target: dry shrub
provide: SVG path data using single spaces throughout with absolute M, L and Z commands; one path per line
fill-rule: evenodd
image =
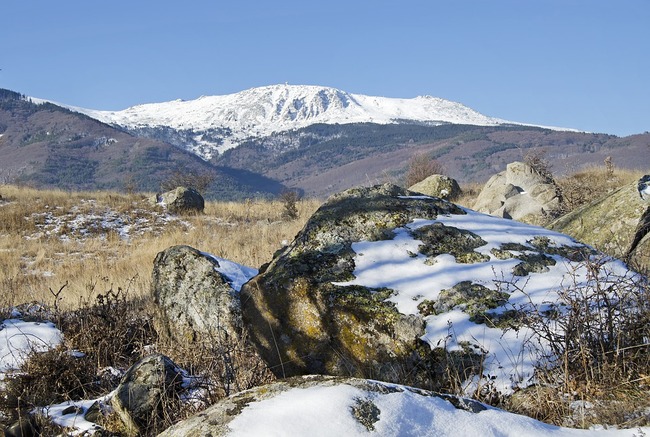
M 201 193 L 205 193 L 207 189 L 215 180 L 215 176 L 208 173 L 190 173 L 178 171 L 174 171 L 169 178 L 161 183 L 161 190 L 164 192 L 172 190 L 178 187 L 192 188 Z
M 537 174 L 541 176 L 550 181 L 554 180 L 553 179 L 553 175 L 551 170 L 552 166 L 546 155 L 546 150 L 534 148 L 527 151 L 523 158 L 524 163 L 528 164 Z
M 283 207 L 282 214 L 282 218 L 286 220 L 292 220 L 297 219 L 299 215 L 296 203 L 300 200 L 300 194 L 295 190 L 288 190 L 281 193 L 280 197 Z
M 650 419 L 644 412 L 650 405 L 648 395 L 650 368 L 650 345 L 647 341 L 650 336 L 650 285 L 645 277 L 631 273 L 622 276 L 606 270 L 599 259 L 584 262 L 592 277 L 586 285 L 568 285 L 558 292 L 560 300 L 542 313 L 532 302 L 524 322 L 544 341 L 538 348 L 540 362 L 547 365 L 540 368 L 538 374 L 539 386 L 525 390 L 509 399 L 502 406 L 509 410 L 556 424 L 585 427 L 601 423 L 630 426 L 648 425 Z M 589 414 L 576 416 L 574 409 L 576 402 L 590 402 Z
M 95 368 L 89 357 L 75 357 L 65 346 L 60 346 L 45 352 L 31 353 L 16 372 L 10 374 L 5 381 L 4 396 L 0 397 L 3 411 L 10 411 L 16 409 L 29 409 L 73 399 L 82 399 L 90 394 L 98 394 L 95 388 L 96 378 Z
M 605 161 L 605 165 L 589 167 L 557 180 L 557 183 L 560 188 L 564 202 L 565 212 L 570 212 L 586 204 L 603 197 L 623 186 L 631 183 L 637 180 L 641 177 L 641 173 L 637 171 L 627 170 L 614 167 L 611 161 Z
M 231 338 L 221 337 L 190 344 L 181 344 L 177 342 L 165 341 L 158 342 L 157 347 L 158 351 L 170 357 L 181 367 L 193 375 L 198 375 L 197 384 L 201 389 L 196 400 L 203 406 L 208 406 L 225 397 L 238 392 L 271 382 L 276 379 L 248 340 L 245 331 L 240 338 Z
M 444 174 L 445 171 L 443 165 L 438 161 L 423 153 L 419 153 L 414 155 L 413 155 L 409 162 L 405 178 L 405 186 L 410 187 L 432 175 L 437 174 Z
M 482 190 L 485 184 L 477 183 L 469 183 L 467 184 L 463 184 L 461 188 L 461 195 L 453 201 L 454 203 L 468 208 L 472 208 L 478 196 Z

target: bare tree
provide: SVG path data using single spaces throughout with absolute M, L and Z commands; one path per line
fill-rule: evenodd
M 438 160 L 431 158 L 428 154 L 422 153 L 416 153 L 411 157 L 405 177 L 405 186 L 410 187 L 432 175 L 437 174 L 444 174 L 444 167 Z

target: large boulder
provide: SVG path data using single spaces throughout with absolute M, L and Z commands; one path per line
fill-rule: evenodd
M 582 263 L 592 255 L 592 249 L 566 236 L 549 230 L 464 209 L 438 198 L 428 198 L 389 184 L 381 186 L 351 189 L 332 197 L 316 211 L 292 243 L 276 255 L 269 265 L 242 288 L 241 297 L 244 320 L 260 353 L 277 376 L 316 374 L 368 377 L 438 389 L 446 376 L 443 362 L 456 367 L 448 371 L 469 379 L 490 374 L 489 385 L 506 390 L 531 384 L 539 358 L 529 348 L 534 342 L 521 324 L 526 318 L 519 313 L 526 303 L 550 302 L 572 275 L 574 287 L 587 286 L 600 275 L 587 272 L 589 266 Z M 622 263 L 611 261 L 598 267 L 622 275 L 627 272 Z M 544 309 L 526 308 L 534 312 L 552 315 L 552 303 L 544 303 Z
M 167 427 L 164 419 L 165 409 L 178 398 L 183 388 L 183 372 L 169 358 L 159 354 L 155 354 L 144 358 L 133 365 L 125 374 L 111 399 L 111 404 L 124 424 L 128 434 L 133 436 L 158 431 Z
M 506 170 L 497 174 L 488 180 L 472 207 L 477 211 L 500 217 L 523 221 L 537 221 L 542 217 L 551 217 L 559 211 L 562 205 L 560 190 L 553 181 L 535 171 L 530 165 L 520 162 L 514 162 L 507 165 Z
M 553 229 L 565 233 L 579 240 L 589 244 L 613 256 L 626 259 L 634 266 L 643 269 L 650 268 L 650 202 L 648 183 L 650 176 L 645 176 L 637 183 L 629 184 L 558 219 L 549 226 Z
M 484 434 L 491 426 L 486 427 L 486 423 L 475 423 L 482 417 L 480 413 L 489 409 L 497 411 L 476 401 L 412 388 L 405 386 L 353 378 L 310 376 L 305 378 L 292 378 L 239 393 L 223 400 L 197 415 L 174 425 L 161 433 L 158 437 L 197 437 L 206 436 L 221 437 L 231 435 L 337 435 L 344 436 L 373 434 L 382 436 L 413 435 L 461 435 Z M 446 426 L 454 415 L 465 416 L 467 422 L 475 424 L 473 430 Z
M 152 200 L 151 198 L 152 203 L 162 205 L 171 213 L 177 214 L 198 213 L 203 212 L 205 204 L 204 200 L 200 193 L 192 188 L 182 187 L 178 187 L 173 190 L 161 194 L 157 194 Z
M 242 328 L 241 312 L 238 292 L 242 284 L 255 275 L 257 271 L 208 254 L 188 246 L 179 245 L 171 247 L 159 253 L 155 258 L 152 276 L 152 291 L 157 308 L 155 320 L 156 329 L 161 334 L 181 344 L 201 343 L 234 340 L 240 336 Z
M 461 189 L 456 180 L 444 175 L 435 174 L 437 175 L 432 175 L 408 188 L 411 191 L 418 192 L 429 196 L 438 197 L 448 200 L 453 200 L 459 197 L 462 193 Z

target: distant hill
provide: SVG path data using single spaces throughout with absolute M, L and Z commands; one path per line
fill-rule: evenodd
M 526 126 L 478 126 L 449 124 L 434 126 L 415 124 L 365 124 L 331 125 L 320 124 L 288 132 L 279 133 L 263 138 L 246 141 L 236 148 L 227 151 L 212 160 L 215 164 L 237 168 L 246 168 L 265 175 L 287 185 L 299 187 L 309 194 L 324 195 L 357 185 L 387 181 L 398 182 L 405 171 L 411 156 L 416 153 L 425 153 L 441 162 L 449 175 L 462 182 L 484 182 L 492 175 L 505 169 L 507 163 L 523 159 L 530 151 L 544 151 L 556 174 L 571 173 L 587 165 L 602 165 L 605 158 L 611 155 L 615 165 L 626 168 L 650 170 L 650 134 L 620 138 L 612 135 L 562 131 Z
M 39 187 L 55 187 L 72 190 L 87 189 L 107 189 L 149 191 L 159 191 L 162 184 L 178 175 L 199 175 L 213 181 L 206 190 L 207 197 L 230 199 L 258 196 L 275 196 L 284 188 L 281 184 L 245 170 L 220 167 L 205 161 L 193 154 L 159 140 L 136 137 L 84 115 L 47 102 L 36 104 L 18 93 L 0 89 L 0 182 L 14 182 L 28 184 Z

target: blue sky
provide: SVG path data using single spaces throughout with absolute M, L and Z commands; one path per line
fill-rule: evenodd
M 358 0 L 315 2 L 304 1 L 198 0 L 173 1 L 3 0 L 0 9 L 0 86 L 29 95 L 93 109 L 119 110 L 137 104 L 231 93 L 258 86 L 282 83 L 332 86 L 353 93 L 392 97 L 431 95 L 457 101 L 490 116 L 522 122 L 625 135 L 650 131 L 650 0 L 491 0 L 404 0 L 400 1 Z

